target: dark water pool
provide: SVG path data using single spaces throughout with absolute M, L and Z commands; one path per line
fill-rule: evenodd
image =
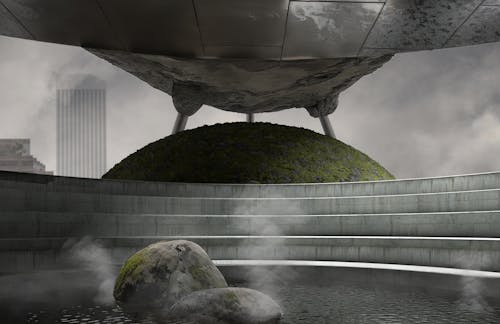
M 281 305 L 285 314 L 283 324 L 300 323 L 308 324 L 363 323 L 397 324 L 426 323 L 438 324 L 443 323 L 500 323 L 500 299 L 492 295 L 482 295 L 480 282 L 454 278 L 443 285 L 444 280 L 430 280 L 427 286 L 409 278 L 394 279 L 395 275 L 386 273 L 383 278 L 360 272 L 352 273 L 324 272 L 320 273 L 296 273 L 284 275 L 274 273 L 270 276 L 260 273 L 256 276 L 267 280 L 233 280 L 232 285 L 256 288 L 274 297 Z M 156 323 L 147 314 L 143 320 L 135 320 L 114 305 L 98 305 L 90 300 L 80 299 L 69 301 L 63 306 L 56 303 L 50 304 L 50 293 L 45 303 L 37 303 L 24 309 L 4 323 L 24 322 L 29 323 Z M 441 288 L 447 285 L 454 285 L 451 290 Z M 420 281 L 427 282 L 427 277 Z M 73 294 L 79 294 L 76 289 Z

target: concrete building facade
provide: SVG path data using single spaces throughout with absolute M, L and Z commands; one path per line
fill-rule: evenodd
M 73 76 L 60 79 L 57 91 L 57 175 L 91 178 L 100 178 L 106 171 L 106 92 L 104 82 L 92 76 Z
M 41 174 L 53 174 L 50 172 L 46 171 L 45 165 L 40 162 L 30 154 L 30 139 L 0 139 L 0 170 Z

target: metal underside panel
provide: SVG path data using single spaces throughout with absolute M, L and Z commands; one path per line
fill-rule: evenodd
M 16 19 L 26 32 L 27 31 L 36 40 L 47 42 L 81 46 L 104 47 L 112 49 L 124 49 L 117 36 L 100 9 L 99 5 L 95 1 L 81 0 L 51 0 L 47 1 L 33 0 L 1 0 L 4 6 Z
M 386 0 L 356 1 L 224 0 L 0 0 L 0 35 L 64 44 L 95 48 L 191 58 L 240 58 L 286 60 L 367 56 L 469 45 L 500 41 L 500 0 Z

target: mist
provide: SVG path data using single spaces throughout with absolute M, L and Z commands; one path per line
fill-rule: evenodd
M 461 294 L 460 298 L 457 302 L 457 307 L 462 310 L 483 313 L 492 312 L 493 308 L 489 304 L 484 296 L 484 291 L 485 289 L 484 282 L 481 278 L 470 276 L 462 276 L 460 281 L 461 285 Z M 486 269 L 491 265 L 491 260 L 479 254 L 472 254 L 462 254 L 458 256 L 456 261 L 457 265 L 457 268 L 468 269 Z
M 281 259 L 286 256 L 273 258 L 273 254 L 275 250 L 279 253 L 284 253 L 286 238 L 282 237 L 288 235 L 286 231 L 286 227 L 280 225 L 273 221 L 273 215 L 263 215 L 262 210 L 257 207 L 248 207 L 240 206 L 233 210 L 229 215 L 242 216 L 242 215 L 253 216 L 248 227 L 242 222 L 238 223 L 239 227 L 238 232 L 248 232 L 250 236 L 270 236 L 270 241 L 265 238 L 261 238 L 260 246 L 252 246 L 245 244 L 241 247 L 249 253 L 249 259 L 258 261 L 252 262 L 255 266 L 244 267 L 244 272 L 243 276 L 246 281 L 244 285 L 250 288 L 258 290 L 267 294 L 278 302 L 278 304 L 283 305 L 282 300 L 281 291 L 288 283 L 293 282 L 299 275 L 293 267 L 277 267 L 261 266 L 256 255 L 269 255 L 269 259 Z M 293 223 L 293 215 L 307 214 L 297 204 L 283 204 L 281 214 L 281 216 L 288 215 L 287 224 Z M 242 192 L 240 197 L 248 197 L 252 195 Z
M 91 273 L 97 283 L 95 295 L 93 297 L 93 301 L 99 305 L 111 305 L 114 303 L 113 290 L 116 274 L 112 266 L 112 260 L 108 250 L 104 248 L 96 242 L 90 237 L 85 237 L 81 239 L 71 239 L 64 243 L 62 257 L 67 259 L 72 266 L 83 268 L 81 269 Z

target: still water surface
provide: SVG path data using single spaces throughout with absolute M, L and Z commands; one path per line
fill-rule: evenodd
M 262 286 L 258 288 L 262 291 L 268 293 L 278 301 L 284 310 L 285 316 L 281 323 L 286 324 L 296 323 L 301 324 L 356 324 L 360 323 L 381 324 L 402 324 L 425 323 L 441 324 L 454 323 L 467 323 L 496 324 L 500 323 L 500 301 L 488 299 L 477 296 L 452 295 L 441 293 L 383 285 L 377 286 L 341 282 L 337 281 L 326 284 L 301 283 L 300 280 L 293 284 L 280 285 L 276 287 Z M 29 323 L 138 323 L 156 323 L 150 318 L 139 321 L 134 320 L 115 306 L 76 305 L 62 309 L 42 310 L 30 312 L 25 320 Z

